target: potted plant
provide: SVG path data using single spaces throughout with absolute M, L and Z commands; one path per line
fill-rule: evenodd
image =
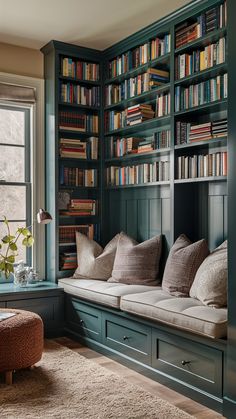
M 15 233 L 16 234 L 11 234 L 9 222 L 4 215 L 4 223 L 6 227 L 6 232 L 7 234 L 3 236 L 0 240 L 0 272 L 1 278 L 3 275 L 7 279 L 9 278 L 11 273 L 14 274 L 14 266 L 17 254 L 18 246 L 17 244 L 21 237 L 23 246 L 30 247 L 34 244 L 34 239 L 30 230 L 26 227 L 19 227 Z

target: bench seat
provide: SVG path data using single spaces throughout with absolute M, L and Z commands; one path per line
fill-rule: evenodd
M 209 337 L 214 338 L 222 338 L 226 337 L 227 331 L 227 308 L 216 309 L 202 304 L 199 300 L 192 298 L 185 298 L 175 297 L 170 295 L 159 288 L 154 290 L 145 292 L 141 294 L 130 294 L 122 297 L 121 302 L 121 310 L 156 321 L 177 327 L 177 328 Z
M 66 293 L 88 300 L 92 302 L 120 309 L 120 301 L 123 296 L 130 294 L 135 294 L 142 293 L 146 291 L 155 290 L 158 288 L 155 285 L 154 287 L 142 285 L 131 285 L 116 283 L 109 283 L 106 281 L 102 281 L 90 279 L 80 279 L 66 278 L 59 280 L 59 285 L 63 288 Z

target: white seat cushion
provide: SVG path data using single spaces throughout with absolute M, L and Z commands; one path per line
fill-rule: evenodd
M 145 292 L 141 294 L 131 294 L 121 297 L 121 310 L 163 323 L 177 327 L 181 329 L 196 333 L 213 338 L 221 338 L 226 336 L 227 328 L 227 308 L 221 308 L 217 309 L 203 305 L 199 300 L 192 298 L 183 298 L 171 296 L 159 288 L 154 290 Z
M 105 281 L 94 280 L 86 279 L 80 279 L 66 278 L 59 280 L 59 285 L 63 288 L 66 293 L 74 295 L 90 301 L 96 303 L 102 304 L 116 308 L 120 308 L 120 301 L 121 297 L 129 294 L 133 294 L 142 293 L 149 290 L 155 290 L 159 287 L 154 286 L 136 285 L 130 285 L 118 283 L 109 283 Z

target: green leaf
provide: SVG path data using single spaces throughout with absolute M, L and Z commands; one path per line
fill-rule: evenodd
M 27 228 L 23 228 L 21 234 L 25 235 L 23 236 L 27 236 L 31 235 L 31 233 Z
M 17 251 L 18 247 L 17 247 L 16 243 L 12 242 L 11 244 L 10 242 L 9 248 L 10 246 L 10 250 L 15 251 Z
M 1 262 L 0 263 L 0 271 L 4 271 L 5 269 L 5 262 L 3 261 Z
M 2 238 L 2 242 L 6 244 L 6 243 L 10 243 L 11 241 L 15 239 L 15 236 L 9 235 L 7 235 Z
M 2 244 L 0 244 L 0 249 L 2 249 Z
M 27 247 L 31 247 L 33 245 L 34 241 L 33 235 L 32 237 L 31 235 L 26 237 L 25 237 L 22 242 L 23 245 Z
M 15 261 L 15 256 L 13 255 L 11 255 L 6 258 L 7 262 L 12 263 L 16 262 Z
M 7 225 L 8 225 L 8 221 L 6 217 L 7 216 L 3 216 L 4 220 L 3 222 Z
M 6 263 L 6 266 L 5 273 L 7 269 L 8 273 L 8 276 L 11 271 L 13 273 L 14 272 L 14 268 L 13 264 L 9 263 Z

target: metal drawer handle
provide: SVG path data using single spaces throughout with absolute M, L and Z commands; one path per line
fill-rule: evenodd
M 81 326 L 82 325 L 84 324 L 84 320 L 81 319 L 80 322 Z
M 187 361 L 183 360 L 182 362 L 181 360 L 181 364 L 184 366 L 191 363 L 191 361 Z
M 123 336 L 123 340 L 128 340 L 130 338 L 127 336 Z

